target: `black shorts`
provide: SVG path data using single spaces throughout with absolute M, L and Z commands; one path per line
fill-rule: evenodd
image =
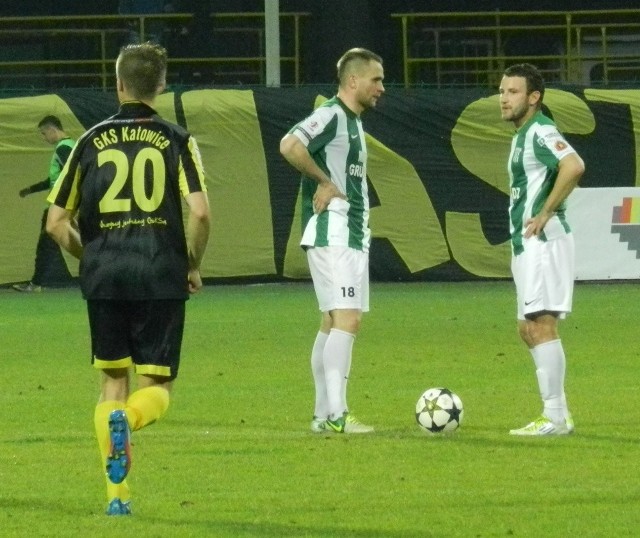
M 178 372 L 185 317 L 185 300 L 173 300 L 123 301 L 117 300 L 88 300 L 87 304 L 92 346 L 92 364 L 99 369 L 124 368 L 134 366 L 136 374 L 165 377 L 171 380 L 176 379 Z

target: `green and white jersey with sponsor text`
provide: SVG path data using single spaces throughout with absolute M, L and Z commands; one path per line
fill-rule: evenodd
M 526 221 L 540 212 L 555 183 L 558 173 L 558 163 L 565 156 L 575 152 L 558 130 L 553 121 L 539 111 L 516 132 L 513 138 L 508 163 L 508 170 L 510 181 L 510 205 L 509 209 L 512 252 L 516 256 L 524 251 L 523 236 Z M 540 235 L 541 240 L 546 241 L 571 232 L 565 217 L 565 202 L 563 202 L 549 221 Z
M 334 198 L 325 211 L 316 215 L 313 211 L 313 197 L 318 184 L 312 179 L 302 176 L 302 215 L 303 235 L 300 245 L 309 247 L 328 246 L 344 246 L 367 252 L 370 245 L 371 232 L 368 225 L 369 217 L 369 200 L 366 176 L 367 152 L 364 133 L 360 117 L 348 108 L 336 95 L 316 109 L 313 113 L 290 130 L 307 148 L 314 161 L 327 175 L 347 199 Z

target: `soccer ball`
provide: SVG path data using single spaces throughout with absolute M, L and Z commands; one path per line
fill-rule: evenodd
M 462 421 L 464 415 L 464 411 L 462 402 L 458 395 L 446 388 L 439 387 L 428 389 L 421 395 L 416 404 L 416 420 L 419 426 L 426 432 L 430 434 L 453 432 L 458 428 Z

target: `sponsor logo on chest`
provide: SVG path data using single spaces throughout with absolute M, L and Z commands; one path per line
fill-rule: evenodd
M 517 163 L 519 163 L 520 162 L 523 149 L 523 148 L 518 147 L 516 148 L 515 148 L 513 153 L 512 162 Z

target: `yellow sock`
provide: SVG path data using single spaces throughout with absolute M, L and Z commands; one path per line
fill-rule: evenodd
M 100 452 L 101 462 L 101 469 L 105 476 L 107 487 L 107 502 L 117 497 L 124 502 L 129 501 L 130 493 L 126 480 L 119 484 L 112 483 L 108 478 L 105 471 L 105 464 L 110 448 L 110 439 L 108 422 L 110 413 L 117 409 L 124 409 L 125 407 L 123 403 L 119 401 L 105 401 L 98 404 L 95 409 L 94 418 L 94 424 Z
M 132 431 L 138 430 L 154 422 L 163 416 L 166 412 L 169 406 L 169 392 L 164 388 L 157 386 L 153 386 L 140 389 L 132 393 L 127 400 L 125 410 L 130 427 Z

